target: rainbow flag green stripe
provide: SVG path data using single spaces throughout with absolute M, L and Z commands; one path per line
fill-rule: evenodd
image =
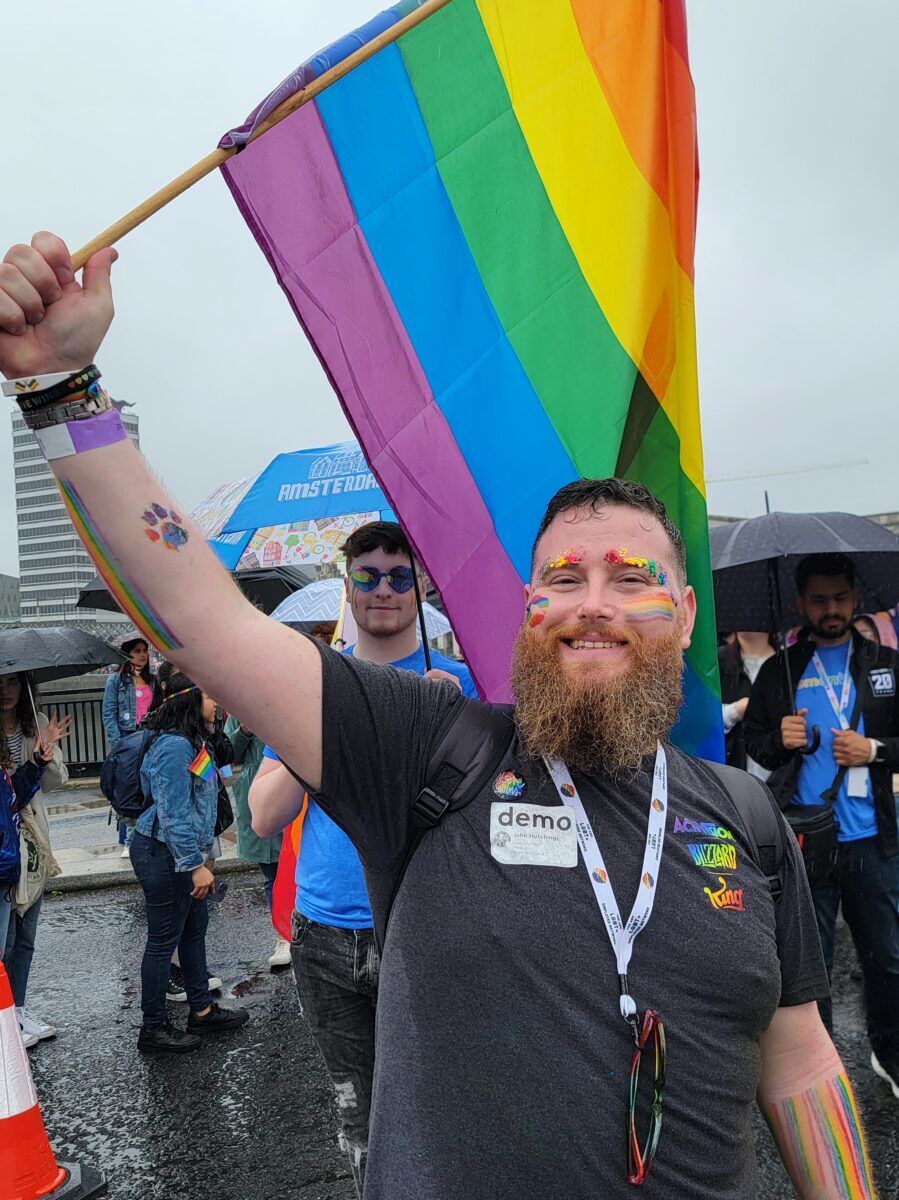
M 167 626 L 153 610 L 149 602 L 134 584 L 126 583 L 112 553 L 91 519 L 85 505 L 74 486 L 67 481 L 57 480 L 62 497 L 76 531 L 93 559 L 97 569 L 120 608 L 159 650 L 167 652 L 181 648 L 181 644 Z
M 683 0 L 603 0 L 454 0 L 224 164 L 227 183 L 328 373 L 377 477 L 436 583 L 483 696 L 505 700 L 511 639 L 522 618 L 521 582 L 529 577 L 530 541 L 550 494 L 573 478 L 617 473 L 640 479 L 664 499 L 687 541 L 690 578 L 700 597 L 700 618 L 685 672 L 686 703 L 677 738 L 688 749 L 716 757 L 722 744 L 696 374 L 692 268 L 696 165 L 694 101 L 686 58 Z M 406 0 L 301 68 L 297 81 L 306 82 L 417 5 Z

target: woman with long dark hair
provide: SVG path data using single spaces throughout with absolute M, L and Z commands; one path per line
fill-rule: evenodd
M 37 700 L 29 677 L 23 673 L 0 674 L 0 765 L 18 785 L 19 777 L 30 769 L 35 772 L 26 790 L 18 786 L 17 823 L 29 847 L 28 862 L 19 862 L 19 879 L 11 886 L 0 883 L 0 953 L 9 978 L 18 1019 L 27 1047 L 56 1036 L 56 1027 L 25 1010 L 26 994 L 44 891 L 49 879 L 60 871 L 50 847 L 49 826 L 44 792 L 59 788 L 67 782 L 69 774 L 58 743 L 68 734 L 70 719 L 57 720 L 55 712 L 49 717 L 37 710 Z
M 105 685 L 102 709 L 102 720 L 107 742 L 107 750 L 111 751 L 121 738 L 134 731 L 142 721 L 152 706 L 156 689 L 156 680 L 149 667 L 149 645 L 141 636 L 125 639 L 120 648 L 129 657 L 119 670 L 108 677 Z M 127 857 L 129 852 L 128 843 L 129 826 L 123 821 L 118 822 L 118 841 L 122 848 L 122 857 Z
M 214 838 L 219 780 L 209 739 L 217 704 L 180 671 L 168 668 L 164 695 L 143 723 L 156 734 L 141 765 L 141 787 L 151 803 L 137 820 L 131 844 L 131 862 L 145 895 L 148 933 L 141 969 L 143 1025 L 139 1037 L 139 1049 L 151 1051 L 188 1051 L 200 1047 L 203 1036 L 236 1028 L 248 1020 L 245 1010 L 226 1010 L 214 1003 L 209 990 L 205 938 L 208 921 L 207 896 L 216 884 L 208 863 Z M 171 957 L 177 947 L 190 1009 L 186 1032 L 177 1028 L 168 1021 L 166 993 Z

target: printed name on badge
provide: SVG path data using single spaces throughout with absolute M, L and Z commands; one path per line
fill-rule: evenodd
M 523 803 L 492 802 L 490 818 L 490 852 L 495 861 L 508 865 L 529 865 L 563 867 L 576 867 L 578 860 L 578 850 L 574 811 L 569 805 L 548 807 Z

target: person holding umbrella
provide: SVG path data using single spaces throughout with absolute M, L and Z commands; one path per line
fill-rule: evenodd
M 9 976 L 18 1019 L 28 1046 L 57 1035 L 56 1027 L 25 1011 L 25 998 L 46 882 L 60 871 L 50 849 L 49 827 L 44 792 L 64 786 L 69 777 L 59 744 L 69 733 L 70 717 L 58 721 L 55 712 L 50 718 L 37 711 L 29 679 L 25 673 L 0 674 L 0 766 L 12 775 L 25 765 L 34 763 L 39 769 L 38 784 L 27 806 L 21 806 L 19 817 L 26 841 L 33 851 L 29 850 L 29 861 L 20 863 L 20 883 L 11 894 L 4 924 L 4 905 L 0 899 L 0 943 L 3 947 L 3 963 Z
M 156 680 L 149 667 L 149 647 L 145 639 L 138 635 L 127 637 L 121 644 L 121 651 L 129 657 L 117 671 L 108 677 L 105 685 L 102 709 L 102 720 L 107 742 L 107 750 L 111 751 L 122 737 L 134 731 L 149 711 L 156 691 Z M 128 857 L 128 825 L 121 819 L 118 823 L 118 841 L 122 849 L 122 857 Z
M 841 903 L 863 970 L 867 1028 L 872 1047 L 871 1064 L 876 1073 L 888 1081 L 899 1100 L 899 842 L 891 773 L 899 769 L 898 653 L 862 637 L 852 625 L 857 601 L 855 564 L 847 555 L 821 554 L 803 558 L 796 571 L 797 609 L 805 621 L 795 644 L 763 664 L 753 687 L 744 721 L 746 747 L 751 758 L 775 772 L 770 781 L 782 805 L 795 804 L 807 809 L 832 809 L 835 861 L 832 870 L 809 869 L 816 914 L 828 973 L 833 969 L 835 919 Z M 819 1002 L 825 1025 L 832 1027 L 830 999 Z M 794 682 L 793 695 L 786 686 L 787 676 Z

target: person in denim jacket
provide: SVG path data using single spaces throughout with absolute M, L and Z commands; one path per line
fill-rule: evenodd
M 105 685 L 102 708 L 102 721 L 107 743 L 107 752 L 111 751 L 122 738 L 136 729 L 152 706 L 156 692 L 156 678 L 149 669 L 149 650 L 147 642 L 142 637 L 132 637 L 121 644 L 121 651 L 128 655 L 128 661 L 116 672 L 108 677 Z M 118 821 L 118 844 L 123 847 L 122 857 L 128 857 L 129 824 Z
M 210 867 L 219 781 L 207 740 L 216 712 L 216 703 L 177 669 L 169 677 L 166 697 L 144 722 L 158 734 L 147 750 L 141 766 L 141 787 L 150 804 L 137 820 L 131 846 L 132 864 L 145 895 L 148 932 L 141 970 L 143 1023 L 139 1039 L 140 1050 L 188 1051 L 200 1047 L 203 1035 L 235 1028 L 248 1020 L 246 1010 L 225 1010 L 212 1001 L 208 983 L 205 938 L 208 923 L 207 894 L 216 887 Z M 169 1022 L 165 1003 L 171 956 L 177 947 L 184 976 L 190 1012 L 185 1033 Z

